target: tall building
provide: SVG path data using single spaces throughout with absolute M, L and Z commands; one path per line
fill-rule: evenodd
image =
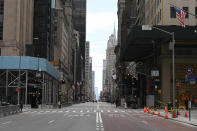
M 86 98 L 84 99 L 88 99 L 89 95 L 89 87 L 90 73 L 90 59 L 89 55 L 90 51 L 89 52 L 90 48 L 89 50 L 90 46 L 89 48 L 90 44 L 90 43 L 88 40 L 85 44 L 85 89 L 84 87 L 83 91 L 85 94 Z
M 73 0 L 74 7 L 73 14 L 74 23 L 74 27 L 78 32 L 79 30 L 80 40 L 79 39 L 80 47 L 80 52 L 78 56 L 79 61 L 80 61 L 82 62 L 77 64 L 79 67 L 77 72 L 78 76 L 77 80 L 80 81 L 80 80 L 84 80 L 85 73 L 84 69 L 85 71 L 85 51 L 86 35 L 86 0 Z
M 74 9 L 73 12 L 73 18 L 74 26 L 75 30 L 79 32 L 80 39 L 79 40 L 79 47 L 77 55 L 77 70 L 76 72 L 77 76 L 76 80 L 81 83 L 82 83 L 80 87 L 80 99 L 82 102 L 82 96 L 84 96 L 84 93 L 83 93 L 85 86 L 85 52 L 86 34 L 86 0 L 73 0 Z
M 92 71 L 92 98 L 94 101 L 95 97 L 94 99 L 95 93 L 95 71 Z
M 32 44 L 33 37 L 32 32 L 33 34 L 33 8 L 34 4 L 33 0 L 7 0 L 0 0 L 0 56 L 13 56 L 26 55 L 26 45 Z
M 116 56 L 114 52 L 115 48 L 116 44 L 117 45 L 116 35 L 115 26 L 114 28 L 114 33 L 110 36 L 107 44 L 106 57 L 106 83 L 107 91 L 108 91 L 110 95 L 108 99 L 112 100 L 110 101 L 115 101 L 115 84 L 113 78 L 112 80 L 112 76 L 115 72 L 116 73 L 115 65 L 116 61 Z
M 89 50 L 90 42 L 87 41 L 85 45 L 85 79 L 88 80 L 89 78 L 89 72 L 90 66 L 89 68 L 90 64 L 89 66 L 90 60 L 89 54 L 90 50 L 89 52 L 90 48 Z
M 75 94 L 77 95 L 77 87 L 73 90 L 71 85 L 73 85 L 77 86 L 76 76 L 76 59 L 79 46 L 79 36 L 78 32 L 74 29 L 72 16 L 72 12 L 73 8 L 72 1 L 66 1 L 56 0 L 52 2 L 51 17 L 52 18 L 51 23 L 51 42 L 53 46 L 53 48 L 51 48 L 51 52 L 53 52 L 53 59 L 51 59 L 51 63 L 55 66 L 57 67 L 61 74 L 60 79 L 60 80 L 64 80 L 64 84 L 61 85 L 61 90 L 60 88 L 62 102 L 71 100 L 78 99 L 78 97 L 73 98 L 73 92 L 76 92 Z M 69 100 L 65 100 L 68 99 L 69 97 Z
M 92 57 L 90 57 L 89 60 L 89 84 L 88 95 L 90 100 L 94 99 L 93 98 L 92 93 L 93 88 L 92 83 L 93 83 L 92 78 Z
M 106 60 L 103 60 L 103 71 L 102 84 L 102 90 L 103 92 L 105 87 L 106 89 Z

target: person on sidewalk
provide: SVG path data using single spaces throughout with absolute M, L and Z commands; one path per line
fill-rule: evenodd
M 125 111 L 127 108 L 127 102 L 125 102 L 124 105 Z
M 61 104 L 59 100 L 58 103 L 58 108 L 61 109 Z
M 20 110 L 22 113 L 23 107 L 23 101 L 21 100 L 19 104 L 20 104 Z

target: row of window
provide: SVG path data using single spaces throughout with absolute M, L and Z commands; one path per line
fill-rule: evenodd
M 170 7 L 170 17 L 172 18 L 176 18 L 176 9 L 175 11 L 174 7 Z M 188 11 L 189 13 L 189 8 L 188 7 L 184 7 L 181 9 L 187 13 L 186 16 L 186 18 L 189 18 Z M 195 18 L 197 18 L 197 7 L 195 7 Z

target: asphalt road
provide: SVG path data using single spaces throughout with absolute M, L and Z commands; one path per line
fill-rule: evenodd
M 130 109 L 124 110 L 126 109 L 121 109 L 115 108 L 115 106 L 110 104 L 104 103 L 84 103 L 78 104 L 65 108 L 61 109 L 32 109 L 23 111 L 23 113 L 18 114 L 2 118 L 0 118 L 0 131 L 177 131 L 175 130 L 182 131 L 196 131 L 197 128 L 193 126 L 181 123 L 176 122 L 171 120 L 166 120 L 160 117 L 146 114 L 148 113 L 143 113 L 143 110 L 139 109 L 138 110 Z

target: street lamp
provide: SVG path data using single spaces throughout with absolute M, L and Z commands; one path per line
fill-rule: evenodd
M 174 61 L 174 47 L 175 43 L 174 32 L 169 32 L 159 28 L 155 27 L 151 25 L 142 25 L 142 30 L 152 30 L 152 28 L 160 31 L 170 35 L 172 36 L 172 42 L 170 42 L 170 47 L 169 45 L 170 49 L 171 51 L 172 49 L 172 58 L 173 70 L 172 74 L 173 72 L 172 76 L 173 74 L 173 108 L 175 108 L 175 76 Z

